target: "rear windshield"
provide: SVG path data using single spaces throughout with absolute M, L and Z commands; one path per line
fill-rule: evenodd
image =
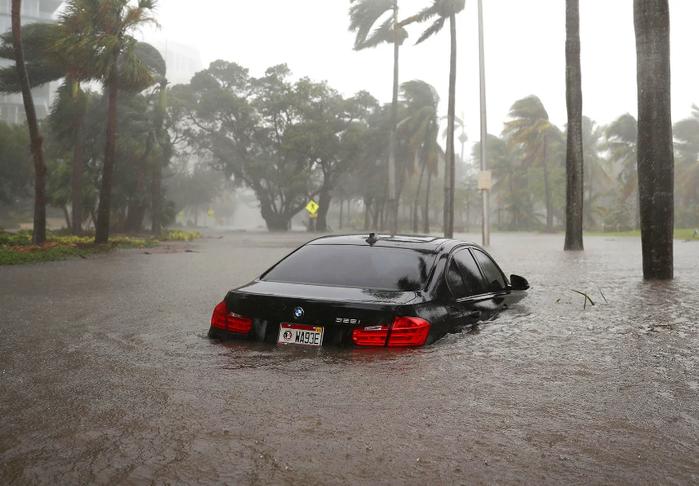
M 435 253 L 413 249 L 342 245 L 307 245 L 296 251 L 263 275 L 262 280 L 267 281 L 362 288 L 381 290 L 410 291 L 423 289 L 427 285 L 427 280 L 435 259 Z

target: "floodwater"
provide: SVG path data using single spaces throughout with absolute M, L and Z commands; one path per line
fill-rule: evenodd
M 211 310 L 229 288 L 245 283 L 302 241 L 306 234 L 281 235 L 228 233 L 222 237 L 151 251 L 126 251 L 88 259 L 0 269 L 0 483 L 78 484 L 216 482 L 232 484 L 390 484 L 559 483 L 693 484 L 699 483 L 699 242 L 676 242 L 677 280 L 663 284 L 641 283 L 640 240 L 587 237 L 585 253 L 564 255 L 561 235 L 494 235 L 492 252 L 507 272 L 526 275 L 533 286 L 527 299 L 495 320 L 418 350 L 310 350 L 243 342 L 220 343 L 205 338 Z M 587 292 L 596 305 L 583 308 L 584 298 L 571 290 Z

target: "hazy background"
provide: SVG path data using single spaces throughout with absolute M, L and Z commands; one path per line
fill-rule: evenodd
M 286 62 L 296 76 L 307 76 L 315 80 L 324 80 L 347 96 L 364 88 L 385 103 L 391 100 L 392 48 L 387 45 L 359 52 L 352 50 L 354 35 L 348 31 L 349 0 L 267 0 L 263 1 L 183 0 L 161 0 L 158 9 L 160 28 L 146 31 L 143 36 L 150 41 L 173 41 L 198 47 L 204 66 L 219 58 L 237 62 L 258 76 L 269 66 Z M 486 44 L 489 132 L 500 133 L 510 106 L 517 99 L 534 93 L 541 98 L 555 124 L 564 126 L 566 119 L 565 94 L 565 2 L 561 0 L 484 0 Z M 581 29 L 584 113 L 598 123 L 606 124 L 625 112 L 636 114 L 635 47 L 632 0 L 583 0 L 581 4 Z M 672 55 L 673 85 L 673 118 L 679 120 L 689 115 L 691 104 L 698 102 L 699 71 L 696 67 L 696 48 L 699 44 L 699 30 L 695 27 L 699 14 L 699 3 L 695 0 L 671 0 Z M 457 115 L 464 115 L 470 141 L 479 139 L 477 21 L 476 1 L 467 0 L 466 9 L 456 18 L 459 33 Z M 440 111 L 445 115 L 448 80 L 448 30 L 417 46 L 413 45 L 425 25 L 410 26 L 410 36 L 401 52 L 401 81 L 421 79 L 435 86 L 441 97 Z M 424 0 L 400 0 L 401 18 L 409 16 L 425 5 Z

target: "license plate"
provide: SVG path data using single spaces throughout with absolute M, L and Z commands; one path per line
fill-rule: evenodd
M 278 339 L 278 343 L 285 344 L 294 344 L 310 346 L 321 346 L 322 344 L 323 333 L 324 327 L 298 324 L 281 323 L 280 330 Z

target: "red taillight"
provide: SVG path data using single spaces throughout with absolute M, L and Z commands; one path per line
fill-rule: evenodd
M 425 345 L 430 329 L 430 323 L 422 318 L 401 316 L 395 318 L 389 332 L 389 326 L 385 325 L 380 325 L 354 329 L 352 333 L 352 339 L 354 344 L 358 346 L 364 346 L 413 347 Z
M 248 334 L 252 328 L 252 319 L 244 317 L 229 311 L 226 302 L 222 301 L 214 309 L 211 320 L 211 326 L 219 329 L 242 334 Z
M 358 346 L 385 346 L 388 332 L 388 325 L 378 325 L 376 326 L 370 326 L 362 328 L 353 329 L 352 336 L 353 343 Z
M 416 317 L 407 317 L 396 317 L 393 324 L 389 338 L 388 347 L 406 347 L 421 346 L 425 344 L 430 330 L 430 322 Z

